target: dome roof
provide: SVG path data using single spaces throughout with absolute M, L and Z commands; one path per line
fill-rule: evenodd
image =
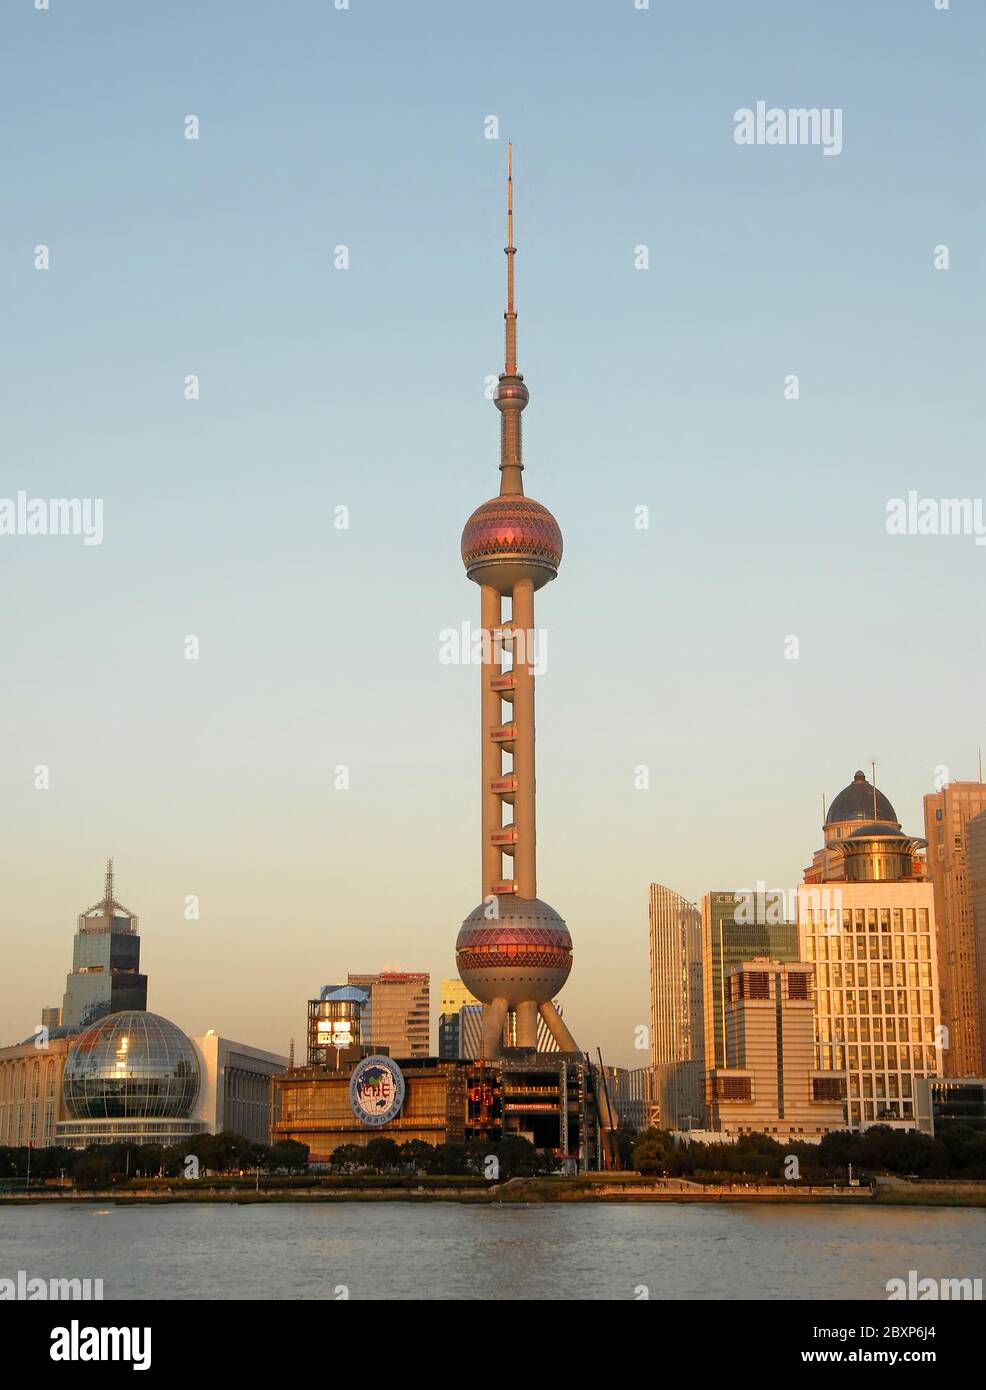
M 68 1053 L 63 1078 L 63 1096 L 68 1113 L 77 1119 L 187 1117 L 199 1090 L 199 1065 L 192 1043 L 174 1023 L 148 1011 L 124 1011 L 106 1016 L 79 1034 Z
M 888 798 L 877 789 L 874 796 L 874 789 L 861 770 L 857 770 L 851 783 L 836 796 L 829 807 L 825 822 L 826 825 L 838 822 L 861 820 L 884 822 L 897 827 L 899 823 L 894 809 Z
M 847 838 L 851 840 L 860 839 L 881 838 L 908 839 L 896 823 L 870 821 L 856 828 Z
M 507 494 L 494 497 L 478 507 L 467 522 L 462 534 L 461 545 L 462 558 L 468 573 L 485 565 L 515 561 L 525 561 L 551 572 L 549 577 L 554 577 L 562 558 L 563 545 L 561 532 L 557 522 L 548 509 L 534 499 L 522 494 Z

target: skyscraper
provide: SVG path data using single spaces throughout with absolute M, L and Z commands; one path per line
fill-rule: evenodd
M 462 533 L 461 552 L 468 577 L 480 587 L 484 645 L 481 672 L 481 902 L 464 920 L 456 943 L 460 979 L 485 1006 L 482 1051 L 487 1060 L 500 1057 L 506 1013 L 514 1011 L 517 1046 L 536 1049 L 539 1012 L 563 1053 L 578 1049 L 552 1001 L 569 976 L 572 962 L 572 941 L 563 917 L 537 896 L 535 801 L 535 635 L 534 592 L 556 577 L 562 554 L 562 534 L 551 512 L 524 493 L 520 418 L 530 396 L 517 365 L 514 275 L 512 153 L 508 145 L 505 346 L 505 365 L 493 400 L 501 415 L 500 492 L 473 512 Z M 512 818 L 504 819 L 506 808 L 513 808 Z M 512 861 L 505 874 L 504 855 Z
M 873 789 L 858 772 L 852 784 L 836 797 L 826 817 L 826 830 L 855 822 L 853 831 L 832 836 L 831 842 L 842 863 L 830 879 L 807 881 L 798 891 L 798 919 L 802 959 L 816 965 L 816 1069 L 848 1073 L 848 1118 L 851 1129 L 878 1123 L 913 1127 L 915 1120 L 915 1084 L 918 1077 L 940 1075 L 941 1044 L 933 885 L 921 878 L 922 864 L 917 852 L 926 842 L 903 834 L 887 798 L 877 801 L 877 812 L 888 818 L 860 822 L 858 811 L 873 803 Z
M 979 1034 L 982 1054 L 986 1054 L 986 810 L 970 820 L 966 828 L 968 863 L 969 887 L 972 908 L 979 1016 Z M 983 1069 L 980 1076 L 986 1073 L 986 1056 L 981 1055 Z
M 369 992 L 369 1003 L 362 1015 L 362 1044 L 387 1048 L 392 1056 L 400 1058 L 425 1057 L 430 1056 L 430 977 L 427 973 L 386 971 L 376 974 L 348 974 L 348 985 Z
M 661 1128 L 672 1129 L 702 1127 L 704 1114 L 704 1034 L 702 1014 L 702 973 L 701 916 L 697 908 L 673 890 L 658 884 L 651 884 L 649 908 L 650 1016 L 651 1063 L 654 1070 L 653 1084 Z
M 68 977 L 61 1014 L 61 1028 L 75 1030 L 87 1026 L 105 1014 L 146 1009 L 147 995 L 147 976 L 139 973 L 140 945 L 137 917 L 115 899 L 113 861 L 108 860 L 103 899 L 79 916 L 77 934 L 74 942 L 72 971 Z
M 830 882 L 840 880 L 844 875 L 844 862 L 840 847 L 841 841 L 865 823 L 877 822 L 899 825 L 894 809 L 887 797 L 868 781 L 863 770 L 857 770 L 851 783 L 835 797 L 828 808 L 823 827 L 823 847 L 815 852 L 812 863 L 805 871 L 804 882 Z
M 707 1069 L 726 1066 L 726 1037 L 725 1004 L 727 996 L 726 976 L 734 966 L 758 959 L 786 963 L 799 961 L 797 924 L 784 919 L 783 903 L 775 901 L 770 893 L 734 890 L 706 893 L 702 899 L 702 979 L 704 1042 L 704 1064 Z
M 982 1076 L 986 1064 L 980 1020 L 982 1005 L 979 988 L 977 950 L 968 861 L 967 826 L 972 819 L 986 809 L 986 784 L 979 782 L 954 782 L 924 797 L 925 836 L 928 842 L 928 868 L 934 891 L 942 1022 L 946 1029 L 942 1063 L 946 1076 Z
M 803 962 L 746 961 L 731 967 L 727 976 L 724 1016 L 726 1037 L 726 1064 L 709 1071 L 709 1096 L 712 1128 L 731 1134 L 758 1132 L 781 1138 L 817 1141 L 826 1133 L 844 1127 L 845 1075 L 815 1071 L 813 966 Z

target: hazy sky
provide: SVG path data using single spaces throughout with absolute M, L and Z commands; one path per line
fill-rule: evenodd
M 439 663 L 439 632 L 480 614 L 457 551 L 464 519 L 498 488 L 498 418 L 483 389 L 502 361 L 504 142 L 514 139 L 520 364 L 532 393 L 525 423 L 526 489 L 555 512 L 566 539 L 561 576 L 538 597 L 549 667 L 538 686 L 539 893 L 568 919 L 576 947 L 564 1014 L 582 1046 L 634 1065 L 633 1027 L 647 1019 L 647 897 L 653 879 L 696 899 L 709 888 L 794 885 L 820 839 L 821 807 L 871 759 L 908 832 L 922 831 L 921 799 L 941 766 L 971 778 L 985 733 L 981 622 L 986 551 L 969 536 L 888 536 L 885 505 L 896 496 L 977 498 L 983 490 L 983 5 L 929 0 L 753 1 L 470 4 L 463 0 L 291 0 L 169 0 L 168 5 L 8 1 L 3 14 L 2 496 L 103 498 L 105 538 L 0 536 L 3 758 L 0 762 L 0 870 L 5 891 L 0 1040 L 22 1038 L 63 991 L 77 913 L 100 896 L 105 857 L 117 858 L 119 897 L 141 916 L 150 1007 L 195 1033 L 207 1028 L 278 1051 L 303 1038 L 306 998 L 350 969 L 417 968 L 452 975 L 457 926 L 479 899 L 479 685 L 476 669 Z M 842 110 L 844 147 L 737 145 L 733 113 L 761 102 Z M 183 919 L 189 894 L 200 896 L 201 920 Z

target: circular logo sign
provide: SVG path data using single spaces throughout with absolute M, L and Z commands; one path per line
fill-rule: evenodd
M 366 1058 L 359 1062 L 352 1073 L 349 1086 L 349 1095 L 351 1107 L 356 1118 L 368 1125 L 382 1125 L 394 1119 L 403 1105 L 406 1090 L 404 1077 L 397 1063 L 387 1056 L 374 1055 Z

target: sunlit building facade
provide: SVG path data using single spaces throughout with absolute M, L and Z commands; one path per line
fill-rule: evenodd
M 393 1057 L 426 1057 L 430 1055 L 430 977 L 427 973 L 388 971 L 375 974 L 349 974 L 347 983 L 369 993 L 369 1003 L 363 1015 L 363 1041 L 365 1045 L 387 1049 Z
M 943 1058 L 945 1076 L 982 1076 L 986 1063 L 983 1052 L 982 1011 L 979 955 L 971 892 L 967 835 L 969 823 L 986 809 L 986 784 L 979 782 L 955 782 L 924 798 L 925 837 L 928 843 L 927 864 L 934 891 L 937 946 L 941 995 L 941 1017 L 945 1028 Z
M 784 963 L 765 961 L 744 962 L 731 967 L 727 975 L 725 1009 L 726 1065 L 709 1070 L 708 1096 L 712 1129 L 734 1137 L 744 1133 L 766 1133 L 779 1140 L 818 1142 L 828 1132 L 844 1127 L 845 1074 L 815 1069 L 813 966 L 802 962 Z
M 979 1019 L 979 1034 L 981 1050 L 986 1054 L 986 811 L 971 819 L 966 826 L 970 901 L 972 911 Z M 986 1055 L 982 1072 L 986 1076 Z
M 933 887 L 924 877 L 919 852 L 925 842 L 904 835 L 886 798 L 878 804 L 891 820 L 860 821 L 850 833 L 838 837 L 837 849 L 842 861 L 837 877 L 804 883 L 798 891 L 798 925 L 803 958 L 815 965 L 816 1007 L 815 1068 L 847 1075 L 847 1116 L 850 1128 L 859 1129 L 877 1123 L 909 1128 L 915 1125 L 915 1089 L 918 1078 L 941 1075 L 941 1033 Z M 872 799 L 872 787 L 860 790 L 860 773 L 842 796 Z M 826 825 L 834 821 L 831 807 Z
M 651 1117 L 664 1129 L 701 1128 L 705 1122 L 705 1037 L 703 1019 L 702 968 L 702 918 L 698 909 L 675 891 L 660 884 L 651 884 L 649 902 L 650 1050 L 652 1070 L 650 1098 L 657 1112 Z
M 55 1127 L 62 1113 L 62 1076 L 72 1039 L 64 1037 L 50 1040 L 42 1048 L 35 1045 L 43 1039 L 30 1039 L 21 1044 L 0 1049 L 0 1146 L 20 1147 L 30 1145 L 41 1148 L 55 1142 Z

